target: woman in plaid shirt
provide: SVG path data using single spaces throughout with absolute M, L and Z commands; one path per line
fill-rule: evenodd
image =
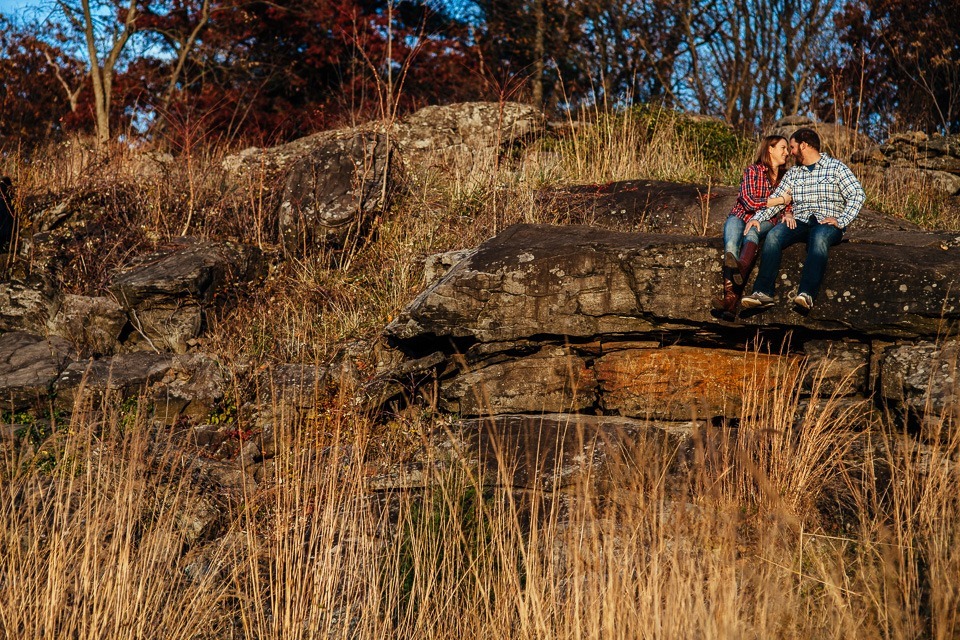
M 778 216 L 744 233 L 747 224 L 758 210 L 775 205 L 790 205 L 790 193 L 771 199 L 770 194 L 780 182 L 786 170 L 785 166 L 788 155 L 788 142 L 783 136 L 766 136 L 760 145 L 755 162 L 746 168 L 740 186 L 738 198 L 724 225 L 723 234 L 724 249 L 723 266 L 723 294 L 713 300 L 713 307 L 729 316 L 733 315 L 743 293 L 743 287 L 756 260 L 757 250 L 762 237 L 779 222 Z

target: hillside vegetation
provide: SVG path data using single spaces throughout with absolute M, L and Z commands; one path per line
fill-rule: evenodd
M 587 476 L 577 487 L 516 492 L 493 488 L 456 456 L 422 470 L 424 490 L 372 491 L 369 481 L 378 465 L 402 462 L 453 419 L 416 407 L 375 415 L 361 411 L 347 386 L 333 388 L 309 411 L 288 413 L 277 392 L 255 402 L 244 386 L 204 421 L 157 428 L 146 403 L 107 397 L 46 415 L 5 415 L 0 448 L 0 633 L 7 637 L 144 638 L 612 638 L 952 638 L 960 632 L 960 428 L 949 415 L 927 427 L 922 441 L 896 416 L 842 403 L 840 389 L 814 403 L 799 395 L 796 373 L 784 371 L 775 391 L 748 399 L 752 410 L 735 431 L 718 426 L 696 441 L 696 454 L 679 478 L 667 472 L 677 452 L 652 439 L 634 443 L 621 478 L 602 484 Z M 219 354 L 241 381 L 269 362 L 327 363 L 348 360 L 365 376 L 373 376 L 380 329 L 422 288 L 423 260 L 428 254 L 474 246 L 516 222 L 569 223 L 535 204 L 542 188 L 640 178 L 735 186 L 755 147 L 713 120 L 692 121 L 668 111 L 644 108 L 595 118 L 498 160 L 494 171 L 470 187 L 409 168 L 403 197 L 360 239 L 284 260 L 273 194 L 253 176 L 244 188 L 225 193 L 222 160 L 231 150 L 184 137 L 170 163 L 127 145 L 100 154 L 79 139 L 0 160 L 15 184 L 23 239 L 31 233 L 31 215 L 70 194 L 91 194 L 103 224 L 101 240 L 76 246 L 76 258 L 61 275 L 65 291 L 100 295 L 113 268 L 180 235 L 233 239 L 256 245 L 272 258 L 268 276 L 212 320 L 201 349 Z M 189 460 L 199 452 L 196 427 L 226 421 L 232 424 L 237 458 L 262 427 L 252 416 L 268 416 L 277 455 L 258 480 L 215 492 L 199 481 Z M 960 231 L 958 205 L 929 189 L 885 186 L 864 176 L 869 206 L 934 229 Z M 8 254 L 5 269 L 29 268 L 30 251 Z M 871 416 L 866 431 L 850 428 L 852 414 Z

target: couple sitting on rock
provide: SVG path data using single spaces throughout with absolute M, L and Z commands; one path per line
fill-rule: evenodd
M 861 185 L 850 169 L 840 161 L 820 152 L 820 138 L 811 128 L 801 128 L 789 138 L 789 153 L 798 163 L 790 169 L 785 169 L 788 153 L 788 141 L 781 136 L 768 136 L 762 141 L 756 162 L 745 169 L 738 198 L 724 226 L 723 294 L 712 303 L 728 319 L 735 317 L 738 303 L 748 309 L 766 309 L 774 304 L 773 296 L 783 250 L 796 242 L 806 242 L 807 249 L 798 290 L 792 302 L 806 312 L 812 309 L 824 276 L 830 247 L 840 242 L 847 227 L 857 216 L 866 197 Z M 759 271 L 751 294 L 740 299 L 762 242 Z

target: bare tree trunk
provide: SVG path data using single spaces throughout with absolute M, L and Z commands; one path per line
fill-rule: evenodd
M 90 73 L 94 94 L 94 106 L 98 145 L 102 147 L 109 143 L 111 138 L 110 123 L 110 110 L 112 95 L 112 81 L 118 59 L 130 37 L 135 31 L 135 21 L 138 15 L 135 0 L 130 0 L 127 10 L 123 26 L 102 62 L 97 47 L 94 18 L 90 6 L 90 0 L 81 0 L 83 28 L 90 68 Z M 72 10 L 61 1 L 61 5 L 68 17 L 72 17 Z
M 79 96 L 82 89 L 82 83 L 75 88 L 71 86 L 67 80 L 63 75 L 61 68 L 45 48 L 43 54 L 48 64 L 53 70 L 56 78 L 63 88 L 69 103 L 71 112 L 77 112 Z
M 534 105 L 538 108 L 542 108 L 544 99 L 544 84 L 543 79 L 545 67 L 544 63 L 545 51 L 545 31 L 544 0 L 534 0 L 535 31 L 534 36 L 532 97 Z

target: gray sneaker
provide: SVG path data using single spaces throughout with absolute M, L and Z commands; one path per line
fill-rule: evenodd
M 795 305 L 804 309 L 808 310 L 812 310 L 814 303 L 812 298 L 809 294 L 801 292 L 795 297 L 793 301 Z
M 750 309 L 771 307 L 774 303 L 774 299 L 769 295 L 762 292 L 755 291 L 750 295 L 742 297 L 741 304 L 744 308 Z

